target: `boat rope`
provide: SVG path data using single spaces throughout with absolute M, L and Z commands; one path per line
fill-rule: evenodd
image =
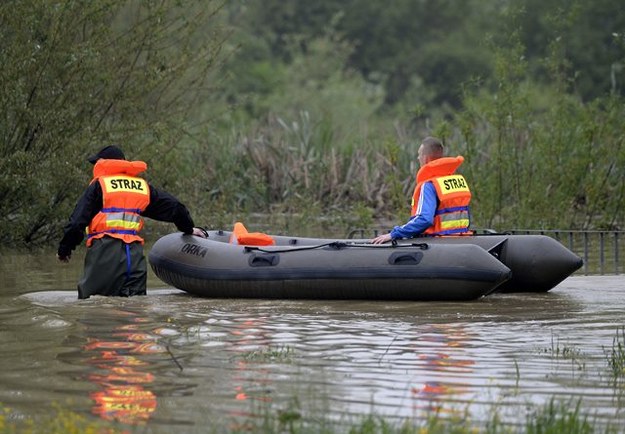
M 266 253 L 285 253 L 318 249 L 328 247 L 332 249 L 339 250 L 346 248 L 369 248 L 378 249 L 404 247 L 415 247 L 421 250 L 427 250 L 430 246 L 426 243 L 398 244 L 395 240 L 390 244 L 378 245 L 374 244 L 350 243 L 342 241 L 335 241 L 316 245 L 291 248 L 279 250 L 267 250 L 262 247 L 252 246 L 244 246 L 244 252 L 249 253 L 247 252 L 256 251 Z

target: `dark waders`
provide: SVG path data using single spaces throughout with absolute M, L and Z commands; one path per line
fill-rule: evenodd
M 147 266 L 142 244 L 138 242 L 127 244 L 118 239 L 106 236 L 99 239 L 95 239 L 87 251 L 85 258 L 83 278 L 78 282 L 78 299 L 84 299 L 93 295 L 116 296 L 126 297 L 146 294 Z

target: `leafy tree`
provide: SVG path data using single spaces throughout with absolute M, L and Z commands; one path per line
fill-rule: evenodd
M 4 243 L 27 244 L 43 242 L 60 237 L 60 227 L 88 179 L 90 166 L 84 159 L 97 148 L 112 142 L 121 143 L 128 155 L 138 157 L 143 156 L 164 163 L 188 130 L 189 121 L 202 122 L 198 108 L 206 96 L 213 70 L 219 57 L 222 40 L 212 24 L 218 5 L 188 1 L 149 1 L 143 2 L 104 0 L 95 2 L 88 0 L 44 1 L 38 0 L 8 0 L 0 3 L 0 82 L 0 100 L 4 114 L 0 122 L 0 215 L 3 223 L 0 227 L 0 240 Z M 168 178 L 165 168 L 161 166 L 163 177 Z
M 406 94 L 415 95 L 414 86 L 425 86 L 432 98 L 421 102 L 428 104 L 449 104 L 457 107 L 461 93 L 461 83 L 476 75 L 488 74 L 488 52 L 480 46 L 485 26 L 489 22 L 482 12 L 486 9 L 481 2 L 467 2 L 420 0 L 400 0 L 390 4 L 377 1 L 350 0 L 346 1 L 328 0 L 317 2 L 296 0 L 286 3 L 274 0 L 245 4 L 244 13 L 237 15 L 237 19 L 242 17 L 243 25 L 257 39 L 265 41 L 274 58 L 289 62 L 295 54 L 290 41 L 296 39 L 302 53 L 307 55 L 310 42 L 333 31 L 354 48 L 346 66 L 358 72 L 370 82 L 384 87 L 386 105 L 392 105 L 403 100 Z
M 541 60 L 550 56 L 550 51 L 553 47 L 552 41 L 557 40 L 560 48 L 567 59 L 569 92 L 575 92 L 586 101 L 612 93 L 625 94 L 625 70 L 622 65 L 625 54 L 625 48 L 620 40 L 625 29 L 625 9 L 610 0 L 572 0 L 524 0 L 514 5 L 524 12 L 516 18 L 515 28 L 520 28 L 521 41 L 527 48 L 527 54 L 533 76 L 544 82 L 549 74 Z M 503 19 L 501 28 L 496 29 L 496 33 L 500 34 L 511 25 L 509 20 Z
M 469 178 L 473 179 L 475 216 L 479 226 L 500 229 L 518 228 L 619 229 L 624 223 L 621 213 L 624 205 L 625 173 L 620 169 L 625 159 L 625 143 L 617 120 L 625 115 L 623 96 L 609 95 L 587 102 L 568 92 L 572 78 L 565 50 L 560 49 L 561 39 L 556 38 L 549 42 L 550 50 L 542 62 L 549 73 L 541 82 L 533 81 L 519 32 L 510 32 L 505 39 L 501 38 L 494 46 L 496 90 L 492 93 L 477 88 L 464 99 L 465 111 L 456 119 L 462 130 L 462 136 L 468 161 Z

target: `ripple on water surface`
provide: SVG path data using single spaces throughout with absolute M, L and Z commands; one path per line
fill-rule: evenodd
M 419 418 L 442 407 L 442 418 L 466 410 L 475 421 L 487 421 L 495 407 L 508 420 L 523 422 L 528 406 L 543 405 L 553 398 L 582 400 L 582 408 L 602 422 L 625 426 L 624 409 L 609 372 L 608 359 L 618 328 L 623 326 L 625 303 L 623 278 L 617 277 L 572 277 L 546 294 L 496 294 L 474 302 L 444 303 L 247 300 L 214 300 L 191 297 L 177 290 L 150 290 L 148 296 L 125 299 L 95 297 L 79 302 L 73 292 L 39 292 L 3 298 L 0 359 L 0 402 L 36 413 L 47 411 L 46 402 L 71 400 L 77 408 L 96 416 L 129 424 L 148 423 L 154 431 L 168 432 L 173 426 L 201 427 L 226 415 L 233 419 L 248 417 L 260 408 L 285 409 L 294 397 L 303 410 L 327 417 L 375 412 L 388 417 Z M 133 413 L 121 412 L 106 404 L 112 402 L 137 410 Z

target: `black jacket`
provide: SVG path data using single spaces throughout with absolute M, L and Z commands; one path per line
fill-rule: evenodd
M 76 246 L 81 243 L 85 235 L 85 229 L 102 208 L 103 204 L 102 190 L 99 182 L 92 182 L 79 200 L 64 230 L 64 235 L 59 245 L 58 252 L 59 256 L 64 257 L 69 256 Z M 179 230 L 187 234 L 192 234 L 194 223 L 187 208 L 177 199 L 169 193 L 157 189 L 150 185 L 150 203 L 141 215 L 145 217 L 161 221 L 174 223 Z

